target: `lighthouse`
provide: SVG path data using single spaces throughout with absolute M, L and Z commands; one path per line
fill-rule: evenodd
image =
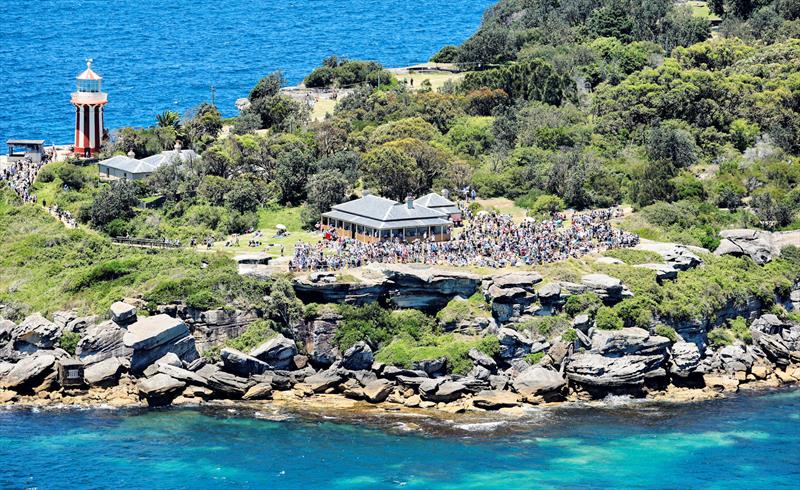
M 76 77 L 77 83 L 76 91 L 71 94 L 71 104 L 75 106 L 75 124 L 74 153 L 86 157 L 90 157 L 101 148 L 104 132 L 104 107 L 107 102 L 107 94 L 101 91 L 102 77 L 93 71 L 91 67 L 93 60 L 89 58 L 86 69 Z

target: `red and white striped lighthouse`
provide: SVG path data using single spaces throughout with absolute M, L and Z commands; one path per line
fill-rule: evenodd
M 103 142 L 104 130 L 104 107 L 107 102 L 107 94 L 101 91 L 102 78 L 91 69 L 92 59 L 88 59 L 87 64 L 87 69 L 77 76 L 77 90 L 71 95 L 71 104 L 75 106 L 75 127 L 74 150 L 75 154 L 89 157 L 99 150 Z

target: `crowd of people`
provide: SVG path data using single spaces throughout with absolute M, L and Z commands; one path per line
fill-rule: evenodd
M 289 265 L 290 271 L 335 270 L 350 267 L 357 267 L 371 263 L 420 263 L 436 265 L 471 266 L 498 268 L 521 265 L 534 265 L 558 261 L 615 248 L 632 247 L 639 243 L 639 236 L 613 228 L 610 223 L 611 219 L 622 214 L 619 209 L 613 208 L 573 214 L 568 222 L 565 215 L 557 214 L 546 220 L 526 218 L 519 224 L 508 214 L 481 212 L 472 217 L 462 232 L 448 241 L 436 242 L 430 239 L 405 242 L 398 239 L 373 243 L 365 243 L 342 237 L 314 244 L 298 242 Z
M 0 169 L 0 179 L 13 189 L 24 202 L 37 203 L 37 196 L 31 193 L 32 187 L 36 179 L 37 174 L 44 164 L 44 162 L 34 162 L 29 158 L 23 158 L 14 162 L 9 162 L 5 168 Z
M 43 206 L 45 206 L 49 213 L 61 221 L 69 228 L 75 228 L 77 225 L 77 221 L 69 210 L 62 209 L 58 205 L 54 204 L 48 207 L 46 206 L 46 202 L 43 201 Z

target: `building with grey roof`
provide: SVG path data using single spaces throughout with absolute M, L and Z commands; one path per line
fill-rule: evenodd
M 438 241 L 449 240 L 452 224 L 447 213 L 420 205 L 410 197 L 403 203 L 373 195 L 365 195 L 364 197 L 333 206 L 331 211 L 322 214 L 322 223 L 329 229 L 334 229 L 337 235 L 365 242 L 373 242 L 398 238 L 411 241 L 428 237 Z
M 424 207 L 442 212 L 448 215 L 450 220 L 457 223 L 462 221 L 462 213 L 458 205 L 447 198 L 447 191 L 443 189 L 443 195 L 433 192 L 419 198 L 414 201 L 415 205 Z
M 200 158 L 194 150 L 182 150 L 180 144 L 176 143 L 175 149 L 162 152 L 143 159 L 135 159 L 132 151 L 127 155 L 117 155 L 97 163 L 101 178 L 111 179 L 140 180 L 145 178 L 154 172 L 163 165 L 178 160 L 182 163 L 190 163 Z

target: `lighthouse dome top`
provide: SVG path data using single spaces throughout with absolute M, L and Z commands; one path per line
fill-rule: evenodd
M 77 80 L 98 80 L 96 81 L 102 80 L 102 77 L 92 70 L 91 67 L 93 60 L 88 58 L 87 63 L 87 68 L 76 77 Z

